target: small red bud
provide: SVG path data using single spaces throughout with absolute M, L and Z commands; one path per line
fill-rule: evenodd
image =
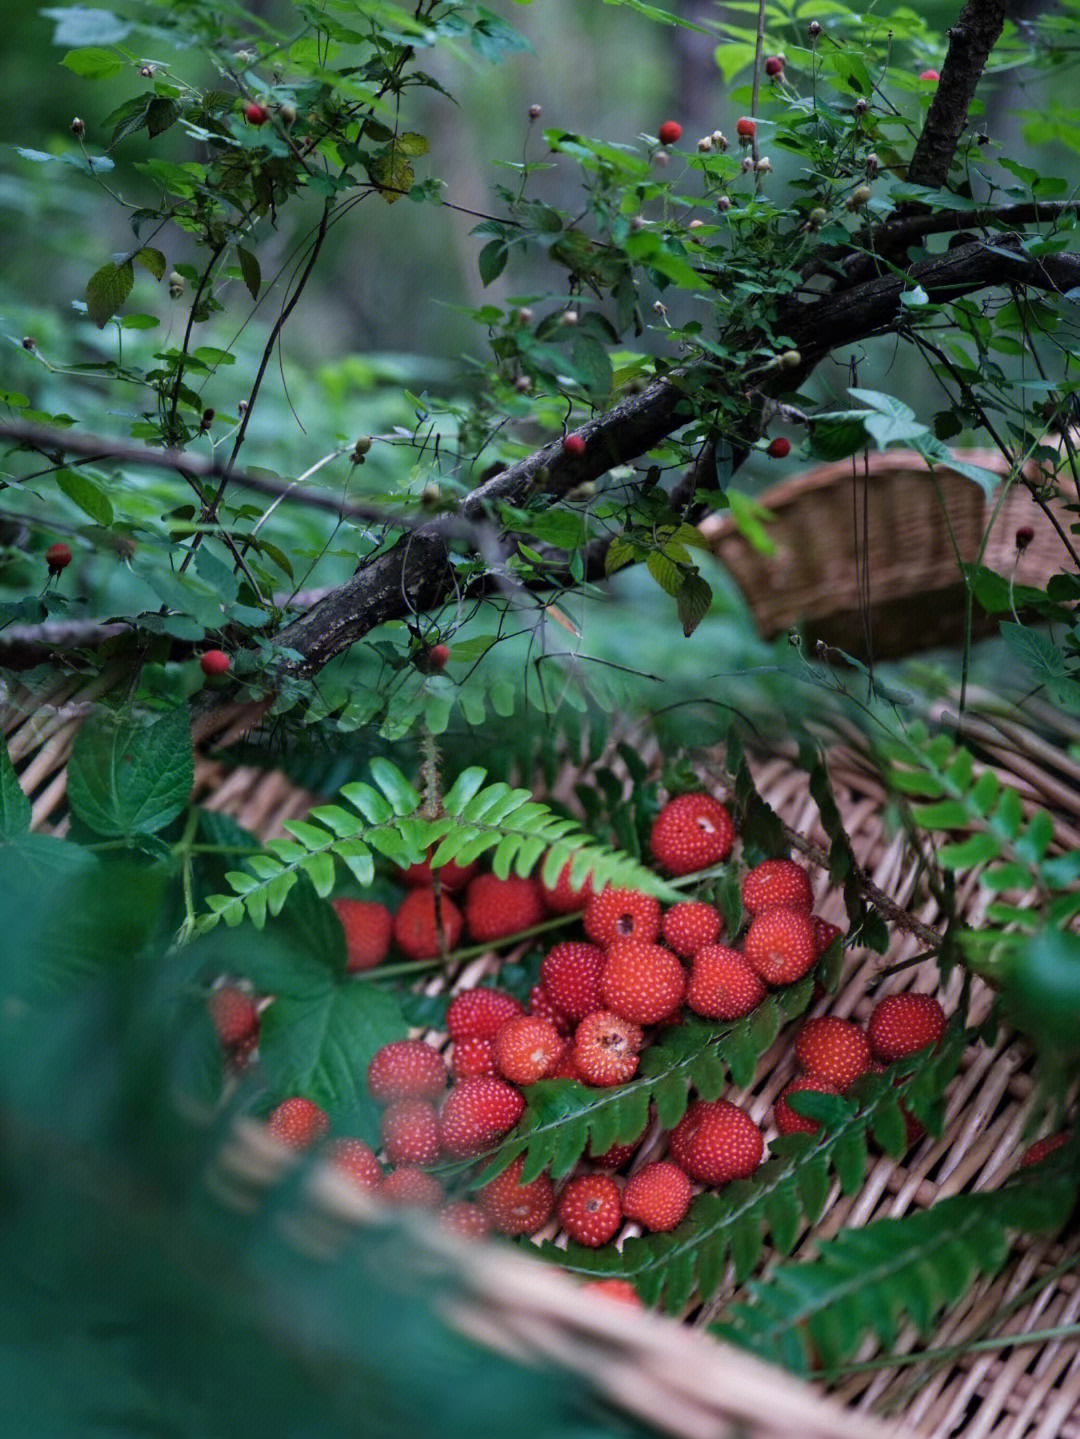
M 72 552 L 69 546 L 63 542 L 56 542 L 49 547 L 45 556 L 51 577 L 57 575 L 72 562 Z
M 1015 536 L 1015 542 L 1017 550 L 1023 552 L 1034 538 L 1034 528 L 1028 525 L 1018 527 Z
M 584 437 L 577 433 L 573 433 L 566 436 L 563 442 L 563 448 L 566 453 L 572 456 L 579 457 L 585 453 L 586 447 L 586 441 Z
M 940 74 L 938 70 L 933 68 L 929 68 L 920 73 L 919 80 L 930 82 L 936 82 L 940 80 Z
M 444 668 L 450 658 L 451 653 L 449 647 L 443 643 L 439 643 L 430 647 L 428 651 L 428 658 L 431 665 L 435 668 L 440 670 Z
M 744 116 L 738 119 L 736 125 L 736 132 L 741 142 L 745 143 L 751 140 L 756 133 L 756 122 L 753 118 Z
M 764 68 L 766 74 L 771 77 L 779 77 L 783 75 L 784 71 L 784 60 L 778 55 L 768 56 L 765 62 Z
M 259 103 L 251 101 L 244 108 L 244 115 L 248 123 L 257 126 L 265 124 L 269 117 L 269 112 L 266 107 Z
M 231 659 L 227 654 L 218 649 L 213 649 L 203 653 L 200 659 L 200 665 L 204 674 L 211 677 L 224 675 L 231 668 Z
M 663 145 L 673 144 L 678 141 L 682 134 L 683 128 L 679 122 L 669 119 L 661 124 L 658 131 L 658 137 Z
M 776 459 L 782 459 L 787 457 L 790 453 L 792 447 L 789 439 L 784 436 L 777 436 L 768 444 L 767 452 L 770 457 Z

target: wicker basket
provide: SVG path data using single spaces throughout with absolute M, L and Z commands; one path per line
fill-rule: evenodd
M 963 640 L 966 591 L 957 567 L 957 551 L 964 564 L 976 563 L 985 536 L 984 566 L 1014 576 L 1018 585 L 1043 586 L 1068 558 L 1061 536 L 1068 535 L 1070 518 L 1057 499 L 1040 506 L 1024 483 L 1011 485 L 997 513 L 976 482 L 942 468 L 933 477 L 917 452 L 892 450 L 853 461 L 822 465 L 772 487 L 760 497 L 776 517 L 767 528 L 776 550 L 768 555 L 753 547 L 728 513 L 710 516 L 701 525 L 712 549 L 730 571 L 745 596 L 763 635 L 770 638 L 800 625 L 810 644 L 820 640 L 864 659 L 885 658 Z M 1006 467 L 998 451 L 965 453 L 964 460 L 1005 476 Z M 975 607 L 975 633 L 990 632 L 994 623 Z M 1034 533 L 1029 543 L 1018 552 L 1016 533 L 1026 526 Z

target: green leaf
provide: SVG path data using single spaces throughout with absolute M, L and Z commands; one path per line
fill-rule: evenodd
M 494 281 L 504 270 L 508 259 L 509 250 L 504 240 L 497 238 L 492 240 L 483 247 L 478 257 L 478 268 L 482 284 L 486 287 Z
M 110 50 L 95 46 L 89 46 L 69 51 L 59 62 L 71 72 L 84 78 L 101 79 L 117 75 L 129 68 L 129 62 L 122 56 Z
M 420 807 L 421 799 L 419 794 L 395 765 L 381 756 L 375 756 L 370 765 L 370 771 L 373 779 L 383 793 L 393 806 L 395 814 L 402 816 L 411 814 Z
M 100 268 L 88 281 L 86 295 L 88 313 L 99 329 L 103 328 L 110 318 L 123 305 L 133 286 L 134 278 L 132 262 L 128 260 L 118 264 L 110 261 Z
M 5 743 L 0 737 L 0 841 L 9 840 L 28 831 L 32 813 L 30 801 L 22 789 Z
M 192 789 L 194 772 L 190 722 L 186 706 L 180 706 L 149 724 L 136 718 L 98 714 L 91 716 L 77 735 L 68 768 L 68 794 L 74 813 L 95 832 L 106 837 L 126 837 L 157 832 L 183 810 Z
M 93 479 L 84 472 L 63 467 L 56 472 L 57 487 L 75 504 L 96 523 L 104 527 L 111 525 L 114 517 L 113 506 L 103 488 Z
M 708 613 L 712 599 L 712 589 L 696 569 L 685 575 L 677 595 L 677 609 L 684 635 L 689 638 Z
M 162 251 L 151 247 L 144 247 L 135 253 L 134 259 L 159 281 L 163 278 L 166 268 L 166 258 Z M 152 129 L 151 134 L 155 133 Z

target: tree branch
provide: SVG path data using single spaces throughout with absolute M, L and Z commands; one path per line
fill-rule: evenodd
M 969 108 L 988 58 L 1002 31 L 1007 11 L 1007 0 L 968 0 L 956 24 L 948 31 L 949 45 L 936 91 L 907 171 L 906 179 L 910 183 L 936 188 L 945 184 L 960 137 L 967 122 Z

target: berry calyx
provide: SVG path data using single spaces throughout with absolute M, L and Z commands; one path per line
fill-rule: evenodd
M 56 542 L 47 549 L 45 556 L 50 576 L 58 575 L 64 569 L 71 564 L 73 556 L 70 548 L 65 542 Z
M 576 457 L 580 457 L 585 453 L 586 447 L 586 441 L 584 437 L 577 433 L 573 433 L 566 436 L 563 442 L 563 449 L 569 455 Z
M 651 851 L 658 864 L 669 873 L 676 876 L 691 873 L 727 859 L 734 845 L 735 827 L 731 815 L 724 805 L 704 791 L 676 796 L 662 808 L 653 824 L 649 842 Z
M 253 101 L 244 106 L 244 116 L 248 123 L 255 126 L 260 126 L 266 123 L 269 118 L 269 110 L 260 103 Z
M 643 1031 L 639 1025 L 607 1010 L 599 1010 L 584 1019 L 575 1031 L 572 1054 L 574 1066 L 584 1083 L 599 1087 L 607 1087 L 627 1082 L 635 1073 L 639 1064 L 638 1054 L 644 1042 Z
M 872 1013 L 867 1028 L 868 1039 L 874 1054 L 886 1064 L 917 1052 L 941 1039 L 946 1027 L 946 1017 L 940 1004 L 934 996 L 914 993 L 890 995 L 879 1002 Z
M 570 1238 L 588 1247 L 597 1248 L 612 1240 L 623 1222 L 623 1212 L 619 1186 L 609 1175 L 591 1174 L 571 1179 L 562 1190 L 557 1203 L 557 1211 L 560 1224 Z
M 218 677 L 227 673 L 231 666 L 231 659 L 225 652 L 219 649 L 213 649 L 203 653 L 200 658 L 200 666 L 204 674 L 210 677 Z
M 660 142 L 665 145 L 671 145 L 679 140 L 683 132 L 683 128 L 679 122 L 673 120 L 669 120 L 662 123 L 657 131 Z
M 769 444 L 767 448 L 767 452 L 770 457 L 776 459 L 786 458 L 790 453 L 792 447 L 791 442 L 786 436 L 776 436 Z
M 756 133 L 756 122 L 753 118 L 744 116 L 738 119 L 736 125 L 736 133 L 739 139 L 743 143 L 747 143 L 752 140 Z

